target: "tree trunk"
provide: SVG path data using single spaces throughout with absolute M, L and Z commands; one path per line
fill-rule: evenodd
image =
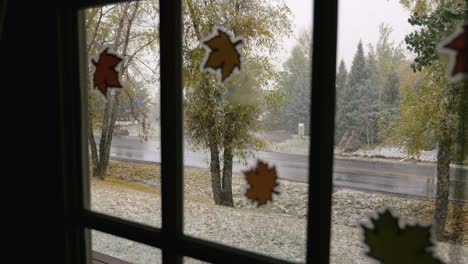
M 212 189 L 213 193 L 213 197 L 216 205 L 222 205 L 223 203 L 223 195 L 221 183 L 220 168 L 219 154 L 219 150 L 216 144 L 210 140 L 209 144 L 210 146 L 210 153 L 211 159 L 210 163 L 211 181 Z
M 345 130 L 345 131 L 342 137 L 341 138 L 339 143 L 338 146 L 339 149 L 343 149 L 344 148 L 348 138 L 349 130 Z
M 367 119 L 366 126 L 366 137 L 367 145 L 370 146 L 370 140 L 369 125 L 368 121 Z
M 460 137 L 461 147 L 461 157 L 460 157 L 462 161 L 465 160 L 468 162 L 468 80 L 465 80 L 462 90 L 462 95 L 460 96 L 461 100 L 460 106 L 461 110 L 460 128 L 461 134 L 463 136 Z
M 98 155 L 96 143 L 94 136 L 92 124 L 92 113 L 88 105 L 88 139 L 90 147 L 91 152 L 92 170 L 92 176 L 97 175 L 97 167 L 99 163 L 98 159 Z
M 96 177 L 101 178 L 99 179 L 104 179 L 107 171 L 109 161 L 111 144 L 113 136 L 114 128 L 115 124 L 115 120 L 119 105 L 119 97 L 120 93 L 118 90 L 116 93 L 109 96 L 108 103 L 106 103 L 106 113 L 108 113 L 106 119 L 108 120 L 107 125 L 103 130 L 101 134 L 101 138 L 99 150 L 99 163 L 97 167 L 97 172 Z
M 433 220 L 433 229 L 436 240 L 441 240 L 443 237 L 447 218 L 449 197 L 450 171 L 450 163 L 451 159 L 450 148 L 450 142 L 439 142 L 439 146 L 437 156 L 437 176 L 436 195 L 435 208 Z
M 108 136 L 109 128 L 110 114 L 113 97 L 113 94 L 109 91 L 108 97 L 105 104 L 102 129 L 101 130 L 101 135 L 99 143 L 99 157 L 95 175 L 94 176 L 100 179 L 104 179 L 107 168 L 108 162 L 108 157 L 106 160 L 107 152 L 108 145 L 110 150 L 110 144 Z
M 468 79 L 462 85 L 460 92 L 459 100 L 458 104 L 459 120 L 457 130 L 457 147 L 455 155 L 454 160 L 457 164 L 463 164 L 464 161 L 468 161 Z
M 454 158 L 454 156 L 451 150 L 454 143 L 458 143 L 451 134 L 455 131 L 458 132 L 459 126 L 462 124 L 457 124 L 457 113 L 461 118 L 462 114 L 456 112 L 460 110 L 460 106 L 465 102 L 460 101 L 463 94 L 462 87 L 452 83 L 448 99 L 444 128 L 445 132 L 440 139 L 438 143 L 439 145 L 437 157 L 437 170 L 436 201 L 433 222 L 433 226 L 434 234 L 437 240 L 442 240 L 443 238 L 448 213 L 450 176 L 450 164 Z M 466 120 L 461 120 L 459 121 L 463 122 Z
M 223 198 L 223 205 L 233 207 L 234 205 L 232 191 L 232 174 L 233 160 L 233 156 L 232 149 L 229 147 L 225 147 L 224 151 L 223 160 L 223 176 L 222 180 Z

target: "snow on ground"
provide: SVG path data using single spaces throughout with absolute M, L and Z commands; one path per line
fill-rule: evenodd
M 404 148 L 390 147 L 380 147 L 382 148 L 371 149 L 365 150 L 361 149 L 349 154 L 350 155 L 355 155 L 365 157 L 389 158 L 405 159 L 409 158 L 413 158 L 417 160 L 426 161 L 437 161 L 437 151 L 436 149 L 428 151 L 423 151 L 417 155 L 410 157 L 408 155 Z
M 265 151 L 285 153 L 293 154 L 308 155 L 309 151 L 309 138 L 305 137 L 301 138 L 293 134 L 286 135 L 284 131 L 279 132 L 273 131 L 275 132 L 266 133 L 259 135 L 269 143 Z M 403 147 L 378 147 L 374 149 L 360 149 L 351 153 L 338 153 L 342 156 L 349 156 L 369 158 L 384 158 L 405 160 L 410 159 L 433 162 L 437 160 L 437 149 L 432 150 L 422 151 L 417 155 L 409 156 Z M 280 140 L 274 140 L 272 136 L 276 134 L 281 134 L 282 138 L 277 136 Z
M 301 138 L 295 135 L 291 135 L 291 138 L 278 142 L 276 142 L 270 141 L 267 147 L 266 151 L 284 153 L 292 154 L 307 155 L 309 154 L 309 139 L 310 138 L 306 137 Z
M 280 182 L 280 195 L 274 198 L 274 202 L 260 208 L 244 201 L 242 182 L 239 178 L 233 181 L 233 189 L 236 208 L 230 208 L 214 205 L 205 178 L 193 174 L 193 180 L 185 181 L 184 222 L 186 234 L 261 253 L 303 264 L 305 256 L 306 227 L 307 185 L 293 182 Z M 362 241 L 361 223 L 367 223 L 370 215 L 377 210 L 390 205 L 408 223 L 415 223 L 411 216 L 427 207 L 424 201 L 386 195 L 372 194 L 344 189 L 337 189 L 333 195 L 331 263 L 342 264 L 373 264 L 377 263 L 364 255 L 368 248 Z M 128 184 L 112 181 L 102 181 L 92 180 L 91 203 L 93 210 L 151 225 L 160 226 L 160 194 L 158 188 L 129 188 Z M 126 240 L 121 239 L 98 232 L 93 232 L 92 239 L 94 250 L 127 260 L 133 263 L 160 263 L 160 251 Z M 434 250 L 445 262 L 455 264 L 468 263 L 468 245 L 465 234 L 460 244 L 438 243 Z M 201 263 L 191 259 L 186 263 Z M 465 233 L 467 229 L 463 227 L 461 233 Z M 203 182 L 198 182 L 202 178 Z

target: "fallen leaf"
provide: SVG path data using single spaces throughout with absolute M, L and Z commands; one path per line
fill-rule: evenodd
M 227 32 L 223 29 L 217 28 L 217 33 L 203 42 L 203 46 L 207 49 L 207 54 L 205 62 L 201 65 L 203 70 L 211 70 L 215 72 L 221 72 L 221 82 L 223 82 L 233 73 L 236 68 L 240 71 L 241 63 L 240 54 L 238 50 L 237 51 L 237 46 L 242 43 L 242 39 L 237 39 L 233 40 Z
M 400 228 L 397 218 L 392 215 L 388 209 L 384 212 L 379 214 L 377 219 L 371 219 L 374 228 L 368 228 L 363 225 L 364 233 L 364 241 L 368 246 L 370 250 L 367 255 L 379 261 L 384 264 L 443 264 L 440 260 L 434 257 L 428 249 L 434 246 L 430 238 L 431 226 L 410 225 Z
M 269 169 L 267 164 L 261 161 L 258 161 L 257 167 L 249 171 L 244 172 L 247 181 L 250 187 L 246 192 L 246 197 L 253 201 L 257 201 L 257 206 L 259 206 L 267 203 L 268 199 L 272 201 L 272 193 L 279 194 L 279 192 L 273 189 L 278 186 L 277 179 L 277 173 L 275 167 Z
M 123 60 L 116 55 L 108 53 L 108 48 L 106 48 L 100 55 L 97 63 L 93 58 L 92 63 L 96 68 L 94 74 L 94 88 L 98 88 L 101 93 L 107 98 L 107 91 L 109 87 L 118 88 L 122 88 L 118 77 L 119 75 L 118 71 L 114 68 Z

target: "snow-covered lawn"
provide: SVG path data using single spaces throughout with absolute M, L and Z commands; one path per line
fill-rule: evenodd
M 404 148 L 390 147 L 378 147 L 380 148 L 365 150 L 361 149 L 349 154 L 351 155 L 356 155 L 364 157 L 368 157 L 372 158 L 373 157 L 388 158 L 401 159 L 403 160 L 409 158 L 407 153 Z M 437 161 L 437 150 L 435 149 L 433 150 L 422 151 L 417 155 L 410 157 L 417 160 L 426 161 Z
M 378 147 L 374 149 L 360 149 L 356 151 L 349 153 L 335 153 L 342 156 L 349 156 L 369 158 L 382 158 L 397 159 L 404 160 L 409 158 L 422 161 L 437 161 L 437 149 L 432 150 L 422 151 L 417 155 L 409 157 L 407 153 L 404 148 L 400 147 Z M 266 139 L 269 143 L 266 150 L 267 151 L 294 154 L 308 155 L 309 151 L 309 141 L 308 137 L 301 138 L 296 135 L 290 135 L 290 138 L 283 140 L 279 142 Z
M 296 262 L 304 262 L 306 244 L 307 184 L 281 181 L 279 187 L 280 195 L 275 196 L 272 203 L 259 208 L 249 202 L 244 196 L 246 185 L 241 175 L 234 175 L 233 190 L 236 207 L 232 208 L 214 205 L 211 196 L 211 189 L 207 171 L 199 169 L 185 169 L 184 215 L 185 233 L 194 236 Z M 389 206 L 408 223 L 426 223 L 430 221 L 433 208 L 432 202 L 380 194 L 372 194 L 344 189 L 336 189 L 333 195 L 332 220 L 333 218 L 331 257 L 333 263 L 341 264 L 352 263 L 377 263 L 364 256 L 367 248 L 362 241 L 361 223 L 368 223 L 370 216 L 380 209 Z M 127 182 L 111 177 L 107 181 L 92 180 L 91 184 L 92 208 L 97 211 L 160 227 L 160 189 Z M 436 252 L 448 263 L 468 263 L 468 221 L 463 220 L 468 218 L 468 206 L 457 207 L 451 206 L 447 231 L 459 238 L 451 238 L 458 243 L 437 243 Z M 93 249 L 111 255 L 136 263 L 160 263 L 160 251 L 142 245 L 93 231 Z M 159 176 L 150 177 L 158 182 Z M 155 166 L 155 175 L 160 173 Z M 193 259 L 186 263 L 196 263 Z M 152 183 L 149 178 L 144 182 Z M 152 165 L 146 165 L 148 170 Z M 120 172 L 125 169 L 120 167 Z

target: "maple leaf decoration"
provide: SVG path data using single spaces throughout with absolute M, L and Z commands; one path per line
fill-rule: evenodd
M 398 222 L 398 218 L 394 217 L 388 209 L 384 212 L 379 214 L 377 219 L 371 219 L 375 228 L 368 228 L 363 225 L 364 233 L 364 241 L 368 246 L 370 250 L 367 255 L 379 261 L 384 264 L 444 264 L 440 260 L 434 257 L 428 249 L 434 245 L 430 238 L 430 226 L 410 225 L 400 228 Z
M 237 51 L 237 46 L 243 42 L 242 39 L 238 39 L 232 40 L 229 34 L 221 28 L 216 28 L 217 34 L 213 34 L 213 36 L 208 38 L 207 40 L 203 41 L 203 46 L 207 49 L 207 53 L 205 61 L 202 65 L 202 70 L 211 70 L 215 72 L 221 71 L 221 82 L 223 82 L 233 73 L 236 68 L 240 71 L 241 65 L 240 54 L 238 50 Z
M 107 91 L 109 87 L 118 88 L 123 88 L 118 78 L 119 74 L 115 67 L 123 60 L 116 55 L 108 53 L 108 48 L 106 48 L 99 56 L 97 63 L 93 58 L 92 63 L 96 68 L 94 74 L 94 88 L 98 88 L 101 93 L 107 98 Z
M 459 27 L 461 28 L 451 36 L 442 44 L 440 48 L 441 52 L 447 53 L 451 55 L 450 71 L 449 75 L 452 80 L 456 81 L 457 76 L 468 76 L 468 53 L 467 49 L 468 41 L 468 24 L 465 24 Z
M 257 201 L 257 206 L 259 206 L 267 203 L 268 199 L 272 201 L 272 193 L 279 194 L 279 192 L 273 189 L 278 186 L 277 179 L 277 173 L 275 167 L 269 169 L 267 164 L 261 161 L 258 161 L 257 167 L 249 171 L 244 172 L 247 181 L 250 187 L 246 192 L 246 197 L 253 201 Z

